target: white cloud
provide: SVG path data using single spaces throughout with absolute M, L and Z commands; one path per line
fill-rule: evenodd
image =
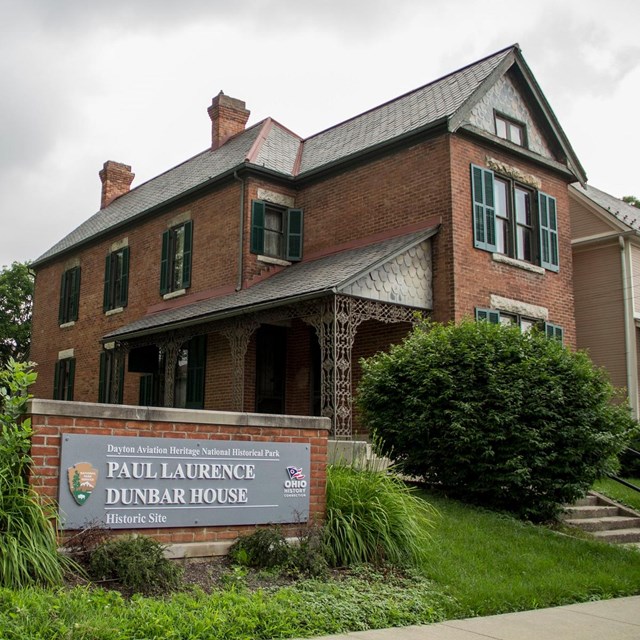
M 551 1 L 495 0 L 491 4 L 457 0 L 438 4 L 416 0 L 337 1 L 250 0 L 240 3 L 199 0 L 112 1 L 107 4 L 74 0 L 0 0 L 0 76 L 3 80 L 3 99 L 0 105 L 0 215 L 5 233 L 0 234 L 0 266 L 14 260 L 34 259 L 97 210 L 101 189 L 97 173 L 107 158 L 133 165 L 137 185 L 202 150 L 209 144 L 210 126 L 206 108 L 218 90 L 246 101 L 253 123 L 269 115 L 305 137 L 412 89 L 518 41 L 526 58 L 595 186 L 619 195 L 640 193 L 634 153 L 640 134 L 637 113 L 640 60 L 636 31 L 640 9 L 635 0 L 612 0 L 604 6 L 596 0 Z

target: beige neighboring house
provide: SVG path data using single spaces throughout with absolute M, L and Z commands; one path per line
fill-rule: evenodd
M 611 195 L 590 186 L 583 187 L 576 183 L 569 186 L 573 257 L 576 330 L 578 348 L 587 350 L 594 362 L 608 370 L 613 385 L 627 389 L 634 417 L 640 417 L 638 381 L 638 370 L 640 339 L 640 210 Z

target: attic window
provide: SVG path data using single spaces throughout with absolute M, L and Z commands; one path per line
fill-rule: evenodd
M 499 113 L 495 113 L 495 119 L 496 135 L 501 138 L 505 139 L 517 145 L 525 147 L 526 145 L 526 129 L 524 124 L 511 119 Z

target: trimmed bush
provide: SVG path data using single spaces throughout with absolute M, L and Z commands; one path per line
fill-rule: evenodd
M 325 540 L 330 563 L 334 566 L 349 566 L 361 563 L 388 563 L 398 566 L 421 566 L 429 554 L 429 534 L 436 512 L 396 475 L 369 469 L 358 469 L 345 466 L 329 465 L 327 472 Z
M 145 536 L 124 536 L 111 539 L 97 546 L 90 556 L 89 563 L 89 572 L 95 580 L 116 580 L 133 592 L 146 594 L 161 593 L 180 587 L 181 567 L 164 557 L 164 546 L 152 538 Z
M 365 422 L 381 442 L 382 453 L 393 457 L 402 472 L 422 477 L 427 484 L 458 499 L 514 513 L 523 518 L 545 520 L 556 516 L 563 503 L 571 502 L 586 493 L 596 479 L 617 466 L 616 456 L 639 429 L 625 404 L 614 404 L 614 391 L 602 370 L 595 368 L 585 353 L 571 351 L 537 331 L 522 334 L 518 328 L 465 320 L 459 325 L 422 324 L 400 345 L 363 362 L 363 375 L 357 398 Z

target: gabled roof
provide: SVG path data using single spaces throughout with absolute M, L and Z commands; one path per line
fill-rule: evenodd
M 599 213 L 620 228 L 637 231 L 640 230 L 640 210 L 624 201 L 594 187 L 590 185 L 582 186 L 576 183 L 569 186 L 570 188 L 597 206 Z
M 583 183 L 586 179 L 584 172 L 558 122 L 523 58 L 516 44 L 304 140 L 269 117 L 232 138 L 216 150 L 207 150 L 121 196 L 87 220 L 36 260 L 34 266 L 151 213 L 158 208 L 230 175 L 244 167 L 268 171 L 289 180 L 303 178 L 350 159 L 439 126 L 454 131 L 464 126 L 464 116 L 486 93 L 496 80 L 514 66 L 518 69 L 530 96 L 548 124 L 549 129 L 566 156 L 568 169 Z
M 230 294 L 204 300 L 188 305 L 150 314 L 130 324 L 117 329 L 103 337 L 104 341 L 130 339 L 204 322 L 224 319 L 273 307 L 321 297 L 346 290 L 354 281 L 405 251 L 433 236 L 437 231 L 437 226 L 427 229 L 316 259 L 294 264 L 255 285 Z

